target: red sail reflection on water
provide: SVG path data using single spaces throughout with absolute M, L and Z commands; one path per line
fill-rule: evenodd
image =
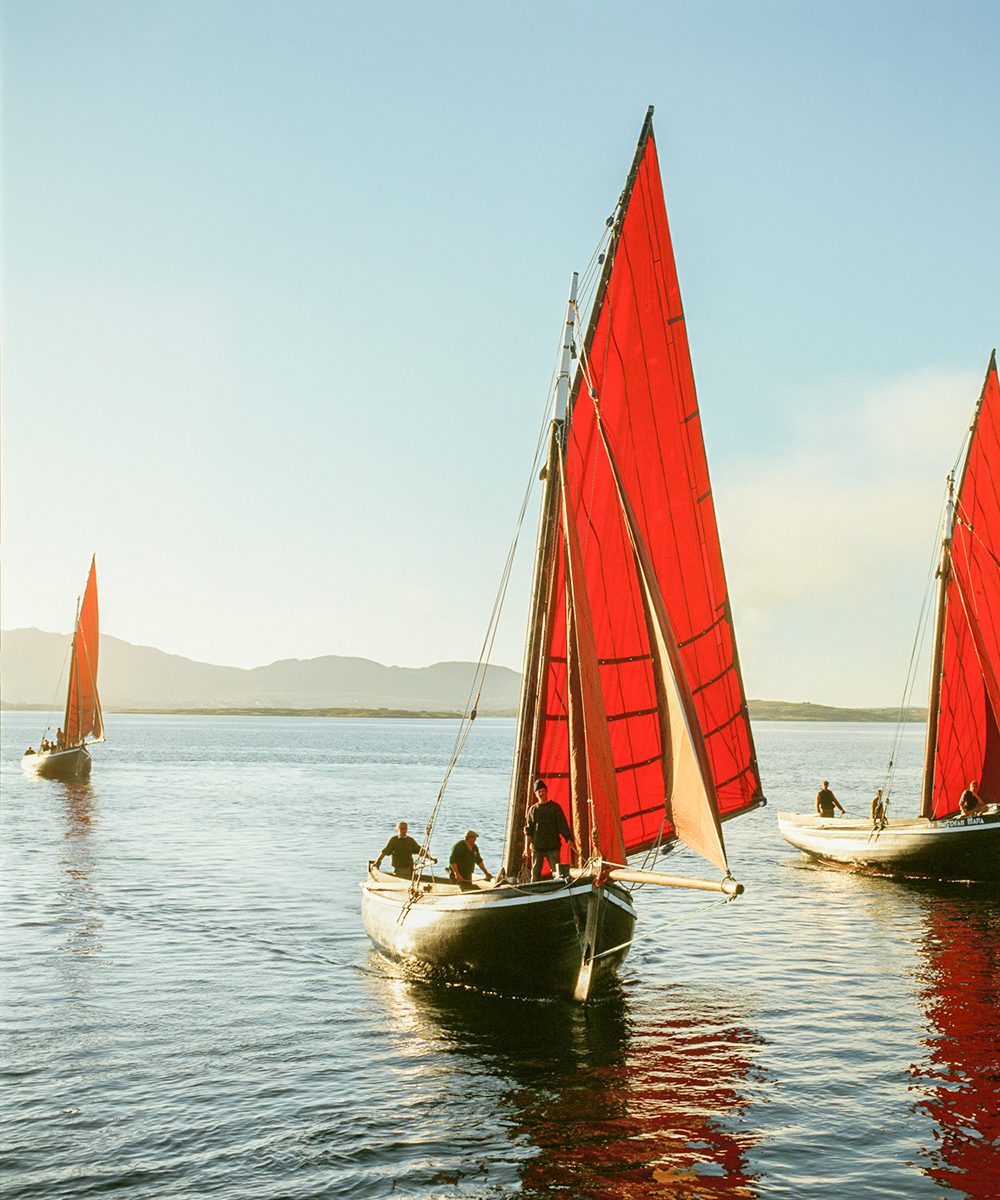
M 936 1182 L 971 1200 L 994 1200 L 1000 1193 L 1000 1022 L 997 1011 L 1000 970 L 1000 914 L 988 900 L 971 912 L 969 903 L 941 900 L 930 910 L 929 927 L 923 946 L 927 970 L 922 999 L 933 1029 L 927 1041 L 928 1062 L 911 1068 L 926 1096 L 918 1105 L 935 1123 L 935 1143 L 927 1148 L 932 1164 L 924 1170 Z
M 593 1200 L 746 1200 L 757 1195 L 757 1181 L 748 1161 L 761 1136 L 744 1115 L 760 1095 L 759 1037 L 728 996 L 684 986 L 665 988 L 635 1005 L 620 992 L 587 1009 L 494 996 L 468 990 L 420 988 L 389 981 L 373 984 L 410 1048 L 421 1047 L 428 1056 L 457 1055 L 469 1065 L 448 1069 L 459 1089 L 465 1080 L 490 1080 L 485 1140 L 505 1129 L 506 1163 L 495 1153 L 477 1168 L 493 1177 L 514 1168 L 520 1181 L 518 1195 L 528 1200 L 563 1196 Z M 402 1193 L 412 1181 L 405 1176 L 397 1182 Z M 458 1181 L 443 1171 L 437 1181 Z
M 686 1012 L 690 1000 L 699 1017 L 658 1018 L 631 1028 L 618 1058 L 545 1087 L 531 1087 L 511 1093 L 518 1133 L 536 1143 L 540 1152 L 523 1168 L 523 1195 L 548 1197 L 561 1193 L 597 1200 L 652 1200 L 668 1196 L 675 1200 L 745 1200 L 758 1194 L 747 1159 L 760 1135 L 740 1125 L 740 1113 L 751 1104 L 746 1081 L 755 1068 L 755 1034 L 739 1025 L 721 1028 L 714 1021 L 727 1015 L 705 1008 L 702 998 L 685 997 L 674 1011 Z

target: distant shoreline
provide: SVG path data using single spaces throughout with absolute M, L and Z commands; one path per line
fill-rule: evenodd
M 333 707 L 317 708 L 269 707 L 199 707 L 153 708 L 123 707 L 105 710 L 110 714 L 154 715 L 358 718 L 411 719 L 460 719 L 463 714 L 457 711 L 410 710 L 397 708 Z M 895 723 L 901 718 L 898 708 L 844 708 L 801 702 L 750 700 L 749 705 L 751 720 L 762 721 Z M 49 706 L 0 702 L 0 711 L 24 711 L 47 712 L 54 711 Z M 907 708 L 902 719 L 908 723 L 924 723 L 927 714 L 923 708 Z M 480 713 L 485 717 L 515 717 L 516 711 L 512 709 Z
M 200 707 L 154 708 L 123 707 L 103 709 L 106 715 L 164 715 L 227 716 L 361 718 L 367 717 L 384 718 L 459 719 L 463 715 L 456 711 L 436 711 L 381 708 L 309 708 L 263 707 Z M 14 704 L 2 703 L 0 711 L 30 711 L 45 712 L 54 711 L 46 706 L 29 704 Z M 514 710 L 479 714 L 483 716 L 511 717 L 516 715 Z
M 854 708 L 827 706 L 806 702 L 749 700 L 749 710 L 751 719 L 759 721 L 771 721 L 784 720 L 814 722 L 839 722 L 896 723 L 901 719 L 908 723 L 926 723 L 926 709 L 919 707 L 908 707 L 901 714 L 898 707 L 886 708 Z

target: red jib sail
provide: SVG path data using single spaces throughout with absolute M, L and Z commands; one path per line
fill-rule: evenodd
M 93 559 L 79 612 L 74 634 L 67 701 L 64 724 L 64 745 L 71 746 L 81 743 L 90 735 L 96 740 L 103 738 L 103 724 L 97 686 L 99 647 L 99 621 L 96 570 L 96 564 Z
M 573 393 L 565 451 L 565 491 L 579 537 L 580 577 L 574 564 L 572 588 L 585 588 L 612 753 L 624 848 L 629 854 L 685 836 L 684 829 L 705 828 L 709 839 L 696 850 L 724 865 L 717 820 L 754 806 L 762 795 L 737 653 L 680 296 L 651 124 L 648 117 L 620 206 Z M 529 801 L 530 775 L 546 778 L 550 795 L 570 813 L 570 683 L 567 676 L 566 551 L 558 538 L 551 554 L 545 638 L 538 672 L 537 711 L 522 736 L 532 737 L 531 769 L 516 777 L 512 814 Z M 696 752 L 707 777 L 699 799 L 670 777 L 680 759 L 668 744 L 672 720 L 663 718 L 669 703 L 653 603 L 659 604 L 674 643 L 668 650 L 680 676 L 674 681 L 696 723 Z M 706 788 L 716 813 L 709 821 L 684 819 L 680 810 L 687 803 L 704 804 Z M 622 487 L 620 491 L 596 419 L 598 411 L 613 451 Z M 622 493 L 630 501 L 633 530 L 623 509 Z
M 973 426 L 963 474 L 958 490 L 945 601 L 940 701 L 937 720 L 932 815 L 937 818 L 956 812 L 962 792 L 972 780 L 978 782 L 984 801 L 1000 800 L 1000 621 L 1000 496 L 996 484 L 1000 473 L 1000 391 L 995 354 L 991 358 Z

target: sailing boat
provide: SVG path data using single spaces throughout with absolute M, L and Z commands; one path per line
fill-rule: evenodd
M 734 897 L 744 890 L 729 873 L 721 822 L 764 804 L 737 652 L 681 303 L 649 109 L 627 181 L 608 228 L 585 339 L 578 343 L 577 275 L 572 278 L 549 434 L 507 821 L 504 871 L 490 884 L 460 886 L 420 869 L 410 881 L 371 868 L 361 890 L 365 929 L 380 952 L 430 973 L 468 979 L 499 990 L 553 993 L 585 1001 L 614 974 L 632 944 L 636 915 L 630 884 L 690 887 Z M 558 875 L 530 883 L 524 826 L 535 778 L 543 779 L 571 825 L 577 851 L 571 863 L 564 847 Z M 654 871 L 657 855 L 681 841 L 718 868 L 719 879 L 695 879 Z M 644 854 L 647 864 L 629 865 L 628 857 Z M 433 815 L 422 848 L 429 851 Z
M 54 744 L 43 738 L 37 751 L 30 748 L 23 756 L 21 763 L 23 769 L 46 777 L 71 780 L 84 778 L 90 774 L 92 762 L 87 746 L 93 742 L 105 740 L 102 713 L 97 687 L 99 648 L 99 621 L 96 570 L 96 562 L 93 558 L 82 600 L 78 605 L 72 647 L 67 695 L 63 724 Z
M 971 426 L 957 494 L 951 474 L 938 571 L 937 601 L 920 811 L 920 817 L 886 821 L 842 820 L 785 813 L 778 815 L 780 835 L 808 856 L 824 862 L 884 874 L 951 880 L 1000 880 L 1000 702 L 1000 496 L 996 487 L 1000 472 L 1000 387 L 994 350 Z M 960 800 L 969 782 L 979 783 L 984 803 L 968 816 L 959 811 Z

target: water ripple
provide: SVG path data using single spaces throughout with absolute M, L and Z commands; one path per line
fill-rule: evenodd
M 418 824 L 430 806 L 455 733 L 453 722 L 114 717 L 113 741 L 98 748 L 92 783 L 73 787 L 21 777 L 16 757 L 35 731 L 32 714 L 5 714 L 2 772 L 4 993 L 0 1090 L 6 1134 L 2 1163 L 11 1196 L 58 1200 L 116 1193 L 137 1200 L 169 1198 L 447 1197 L 600 1200 L 892 1197 L 991 1199 L 1000 1193 L 1000 1023 L 997 1018 L 1000 917 L 997 889 L 898 884 L 805 867 L 776 836 L 773 808 L 805 805 L 819 775 L 842 780 L 837 793 L 857 810 L 880 767 L 891 729 L 761 725 L 758 749 L 773 806 L 726 828 L 732 862 L 749 891 L 738 903 L 710 909 L 697 897 L 645 889 L 638 895 L 640 935 L 617 990 L 589 1009 L 413 981 L 369 950 L 358 920 L 358 877 L 400 816 Z M 443 819 L 439 850 L 473 821 L 494 864 L 502 834 L 511 722 L 479 721 Z M 900 758 L 901 804 L 917 790 L 921 739 L 914 729 Z

